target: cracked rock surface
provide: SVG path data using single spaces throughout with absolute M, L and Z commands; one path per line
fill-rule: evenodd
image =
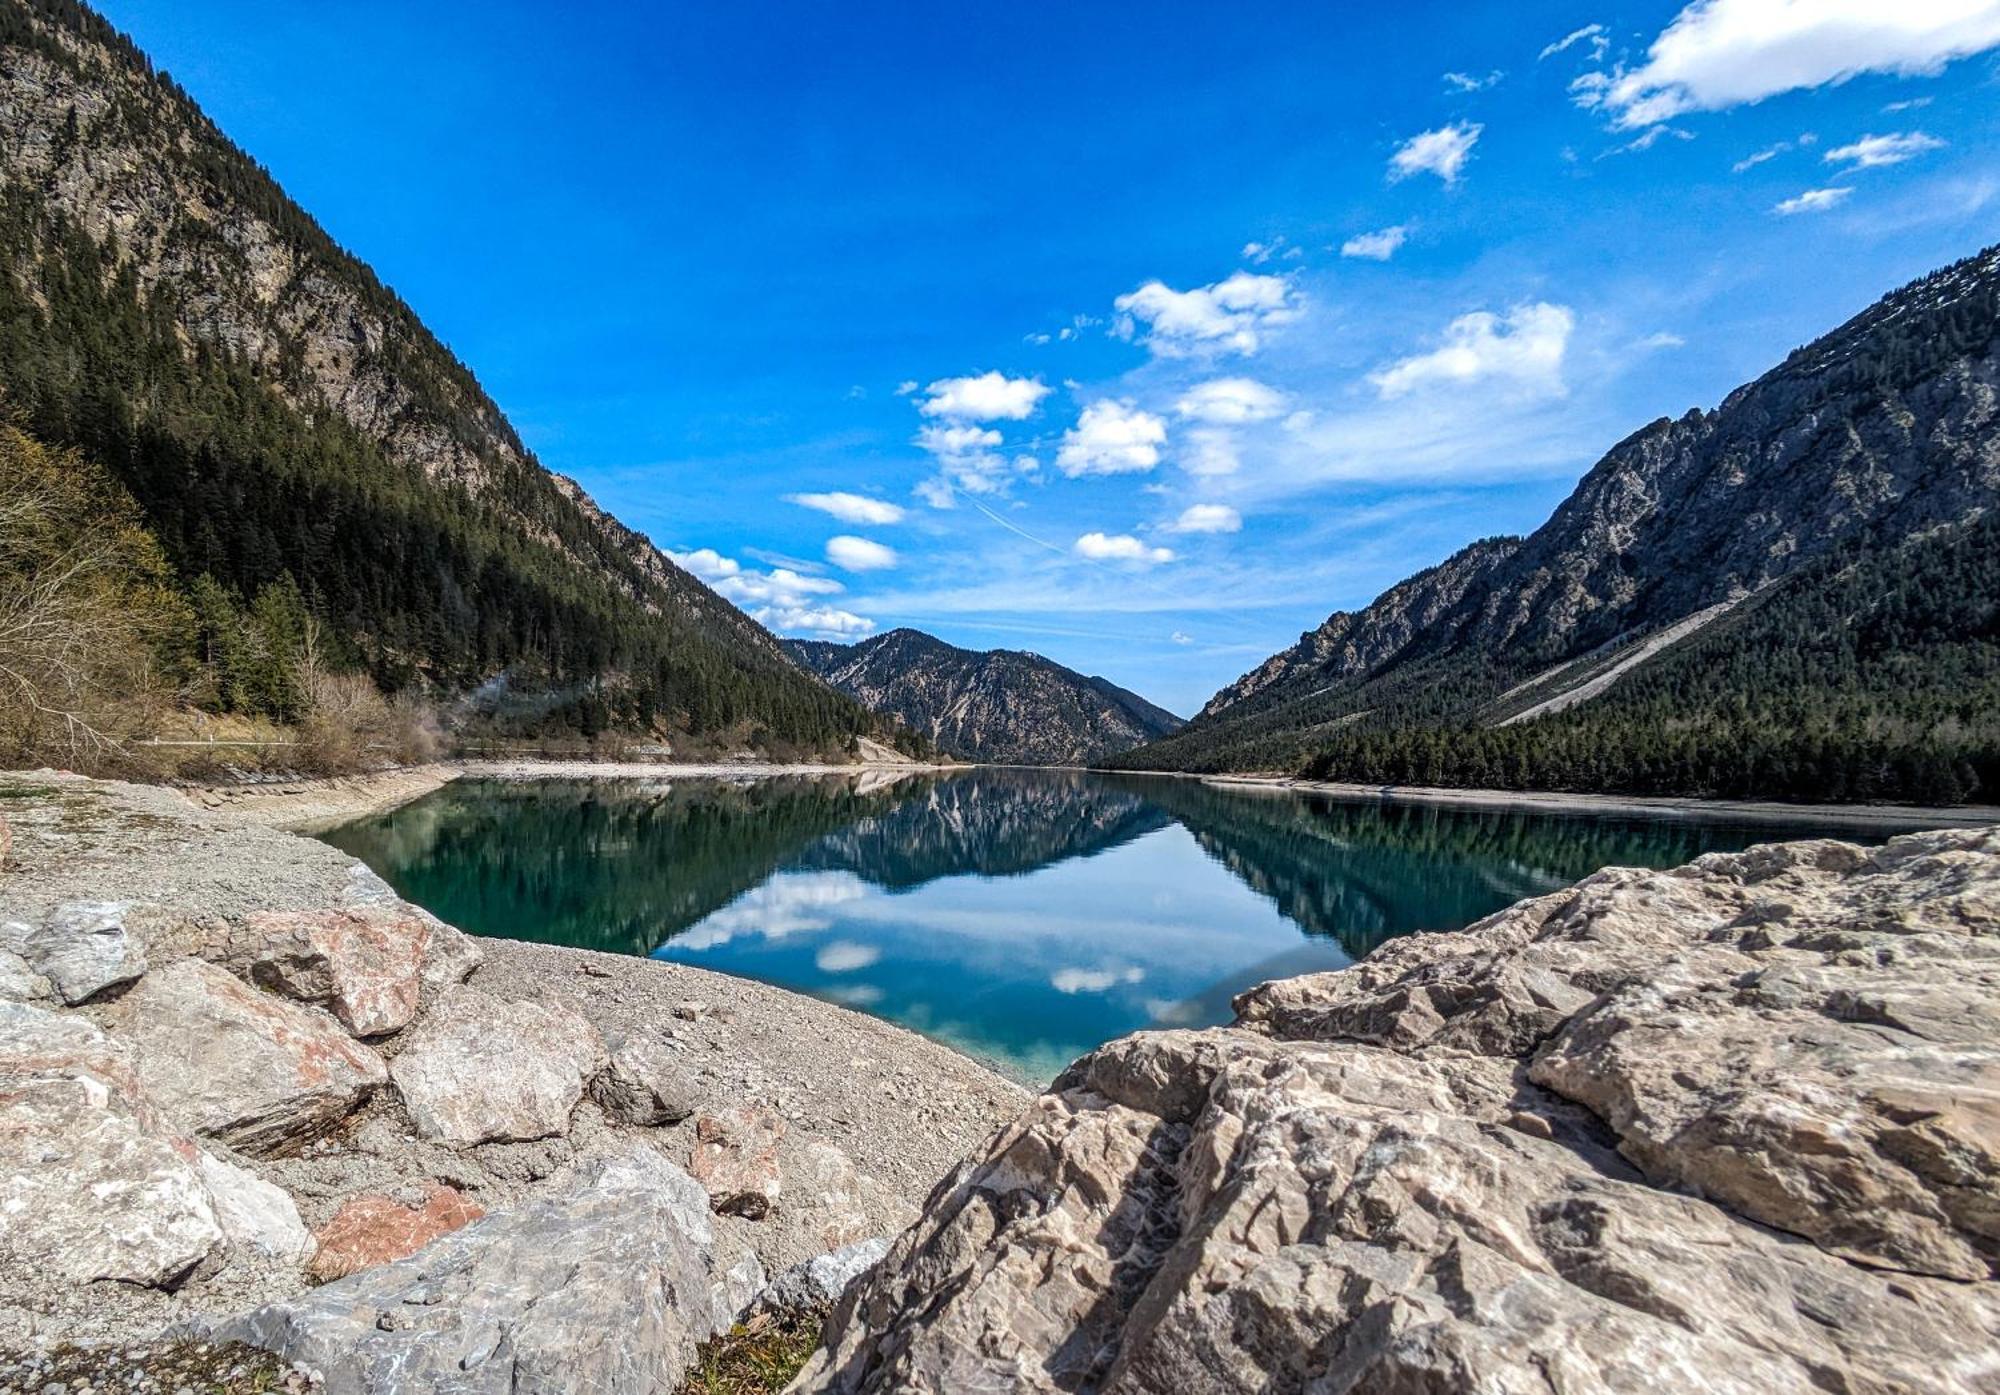
M 2000 918 L 2000 831 L 1973 830 L 1904 836 L 1876 850 L 1817 840 L 1707 856 L 1671 872 L 1612 869 L 1453 934 L 1395 940 L 1353 969 L 1264 985 L 1240 997 L 1233 1027 L 1138 1034 L 1088 1055 L 935 1191 L 922 1218 L 834 1310 L 825 1349 L 792 1386 L 793 1392 L 984 1391 L 1564 1391 L 1992 1391 L 2000 1378 Z

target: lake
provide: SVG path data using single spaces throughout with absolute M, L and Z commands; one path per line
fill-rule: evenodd
M 461 780 L 391 812 L 322 835 L 379 872 L 401 895 L 469 932 L 659 957 L 774 983 L 877 1014 L 985 1059 L 1027 1082 L 1045 1082 L 1083 1051 L 1136 1028 L 1227 1022 L 1232 995 L 1264 979 L 1344 966 L 1393 935 L 1457 929 L 1518 899 L 1557 889 L 1605 865 L 1675 866 L 1707 851 L 1825 833 L 1878 842 L 1887 832 L 1691 817 L 1555 814 L 1384 803 L 1157 777 L 987 769 L 948 775 L 501 781 Z

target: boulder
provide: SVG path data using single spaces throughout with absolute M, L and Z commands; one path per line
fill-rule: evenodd
M 782 1190 L 778 1150 L 787 1128 L 783 1118 L 765 1106 L 747 1105 L 695 1117 L 696 1142 L 688 1170 L 706 1191 L 715 1212 L 759 1220 L 769 1215 Z
M 608 1042 L 609 1063 L 591 1084 L 591 1094 L 608 1115 L 621 1122 L 644 1126 L 655 1126 L 680 1122 L 694 1113 L 700 1097 L 697 1085 L 681 1066 L 677 1054 L 661 1034 L 653 1032 L 636 1032 Z
M 311 1267 L 312 1276 L 323 1283 L 411 1255 L 435 1239 L 484 1216 L 484 1210 L 451 1187 L 432 1182 L 421 1205 L 408 1207 L 383 1194 L 363 1194 L 346 1199 L 331 1220 L 314 1234 L 316 1249 Z
M 383 1062 L 370 1048 L 356 1041 L 325 1011 L 278 999 L 201 960 L 185 959 L 149 975 L 119 1003 L 113 1027 L 129 1046 L 144 1092 L 183 1130 L 215 1139 L 251 1156 L 278 1156 L 295 1151 L 340 1124 L 388 1079 Z
M 484 957 L 473 938 L 455 927 L 431 917 L 431 933 L 421 973 L 422 986 L 426 997 L 436 997 L 461 984 L 480 966 Z
M 656 1152 L 649 1149 L 580 1169 L 575 1189 L 492 1214 L 434 1240 L 418 1253 L 206 1327 L 200 1335 L 258 1346 L 324 1374 L 326 1395 L 393 1395 L 429 1389 L 464 1395 L 552 1395 L 582 1390 L 597 1395 L 644 1395 L 676 1389 L 702 1341 L 727 1324 L 730 1315 L 717 1312 L 712 1232 L 701 1188 Z
M 306 1228 L 289 1193 L 241 1167 L 204 1151 L 196 1159 L 202 1182 L 207 1189 L 233 1256 L 254 1255 L 291 1265 L 305 1263 L 314 1253 L 314 1238 Z
M 293 999 L 326 1007 L 357 1037 L 375 1037 L 400 1030 L 414 1018 L 421 997 L 423 968 L 435 923 L 430 917 L 395 906 L 369 905 L 345 909 L 258 913 L 245 918 L 246 974 L 258 986 Z
M 846 1152 L 824 1140 L 812 1140 L 780 1160 L 784 1211 L 788 1219 L 810 1236 L 810 1242 L 834 1251 L 867 1235 L 872 1227 L 862 1194 L 862 1181 Z
M 225 1235 L 190 1144 L 170 1131 L 139 1095 L 129 1063 L 118 1045 L 90 1022 L 18 1003 L 0 1003 L 0 1264 L 74 1284 L 105 1280 L 172 1288 L 224 1252 Z
M 1548 1390 L 1587 1395 L 1655 1389 L 1983 1392 L 2000 1372 L 2000 1285 L 1991 1276 L 2000 1194 L 1995 1168 L 1995 1044 L 2000 1035 L 2000 832 L 1921 834 L 1871 850 L 1818 841 L 1706 857 L 1673 872 L 1611 870 L 1454 934 L 1396 940 L 1351 970 L 1263 986 L 1241 997 L 1235 1027 L 1139 1034 L 1092 1052 L 934 1192 L 920 1219 L 840 1301 L 794 1394 L 969 1390 L 1147 1392 Z
M 588 1081 L 606 1066 L 607 1055 L 601 1035 L 587 1021 L 565 1008 L 522 1000 L 504 1000 L 463 986 L 447 992 L 410 1034 L 391 1071 L 418 1135 L 460 1145 L 499 1140 L 529 1140 L 564 1134 Z
M 32 971 L 46 979 L 64 1003 L 77 1005 L 112 987 L 130 983 L 147 972 L 146 946 L 140 933 L 126 924 L 132 905 L 121 902 L 71 902 L 58 907 L 36 927 L 13 921 L 0 926 L 0 947 L 20 957 Z
M 803 1262 L 781 1273 L 756 1297 L 755 1308 L 785 1314 L 805 1314 L 831 1307 L 842 1299 L 848 1290 L 889 1252 L 890 1242 L 887 1238 L 877 1237 L 855 1242 Z
M 37 1002 L 50 998 L 55 991 L 48 979 L 33 970 L 26 960 L 12 951 L 0 949 L 0 1001 L 21 1002 Z

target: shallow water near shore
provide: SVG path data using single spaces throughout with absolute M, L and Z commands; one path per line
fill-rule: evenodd
M 1454 930 L 1519 899 L 1557 889 L 1606 865 L 1675 866 L 1703 853 L 1811 835 L 1880 843 L 1892 828 L 1406 805 L 1152 777 L 989 769 L 947 775 L 459 781 L 395 810 L 320 835 L 373 867 L 401 894 L 468 932 L 665 958 L 761 980 L 874 1013 L 980 1057 L 1028 1083 L 1045 1082 L 1077 1055 L 1133 1029 L 1226 1022 L 1233 994 L 1266 979 L 1344 966 L 1396 934 Z

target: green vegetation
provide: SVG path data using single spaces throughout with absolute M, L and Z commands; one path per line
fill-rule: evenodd
M 363 265 L 340 249 L 126 40 L 70 0 L 0 4 L 0 44 L 52 65 L 107 102 L 74 106 L 52 157 L 58 165 L 111 149 L 155 154 L 171 196 L 143 209 L 130 247 L 82 228 L 59 201 L 56 176 L 0 182 L 0 410 L 39 440 L 98 461 L 131 495 L 200 623 L 209 708 L 293 720 L 305 696 L 272 656 L 311 623 L 326 668 L 365 673 L 386 694 L 481 695 L 456 714 L 475 731 L 590 738 L 612 729 L 657 734 L 694 747 L 834 752 L 862 733 L 912 743 L 790 664 L 766 634 L 693 579 L 659 562 L 636 536 L 595 515 L 536 463 L 471 375 Z M 362 430 L 324 399 L 313 355 L 351 355 L 339 370 L 365 389 L 388 385 L 388 417 Z M 254 216 L 277 244 L 261 260 L 246 227 Z
M 1990 516 L 1883 551 L 1852 541 L 1622 677 L 1601 696 L 1567 710 L 1508 726 L 1492 725 L 1498 695 L 1530 675 L 1512 668 L 1412 664 L 1348 689 L 1233 723 L 1207 723 L 1129 759 L 1207 769 L 1259 766 L 1337 782 L 1815 801 L 1875 801 L 1938 804 L 2000 800 L 2000 518 Z
M 685 1378 L 678 1395 L 772 1395 L 784 1389 L 818 1348 L 825 1313 L 789 1313 L 779 1318 L 760 1313 L 704 1345 L 694 1369 Z

